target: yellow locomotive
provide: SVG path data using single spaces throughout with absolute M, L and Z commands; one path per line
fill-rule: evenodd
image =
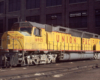
M 56 27 L 44 24 L 41 24 L 33 22 L 17 22 L 13 24 L 11 31 L 8 31 L 4 33 L 1 40 L 2 40 L 1 44 L 2 48 L 0 53 L 1 65 L 8 67 L 10 66 L 14 66 L 21 65 L 21 66 L 28 65 L 33 65 L 50 63 L 54 63 L 57 61 L 67 60 L 84 59 L 100 59 L 100 35 L 95 34 L 86 32 L 73 29 L 63 27 L 59 26 L 56 26 Z

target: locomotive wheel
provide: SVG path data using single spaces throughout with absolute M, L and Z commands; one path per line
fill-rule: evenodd
M 94 55 L 94 59 L 97 60 L 98 59 L 98 55 L 95 53 Z
M 25 65 L 23 61 L 22 61 L 20 65 L 22 67 L 26 66 Z
M 56 60 L 52 60 L 51 63 L 52 64 L 56 63 Z
M 11 67 L 9 60 L 6 64 L 6 67 L 9 68 Z

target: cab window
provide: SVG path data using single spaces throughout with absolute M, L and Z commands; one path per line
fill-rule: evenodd
M 35 28 L 34 31 L 34 35 L 37 36 L 41 36 L 41 30 L 39 28 Z

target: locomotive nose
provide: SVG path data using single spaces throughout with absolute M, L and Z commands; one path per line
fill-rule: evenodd
M 5 49 L 20 49 L 21 46 L 23 46 L 23 42 L 25 42 L 23 40 L 24 38 L 22 34 L 20 32 L 16 31 L 9 31 L 5 33 L 4 33 L 2 37 L 2 43 L 1 41 L 2 45 L 2 48 Z

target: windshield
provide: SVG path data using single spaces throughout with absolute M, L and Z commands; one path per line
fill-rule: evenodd
M 25 31 L 31 34 L 31 32 L 32 28 L 28 27 L 28 28 L 23 27 L 25 28 L 20 28 L 20 31 Z

